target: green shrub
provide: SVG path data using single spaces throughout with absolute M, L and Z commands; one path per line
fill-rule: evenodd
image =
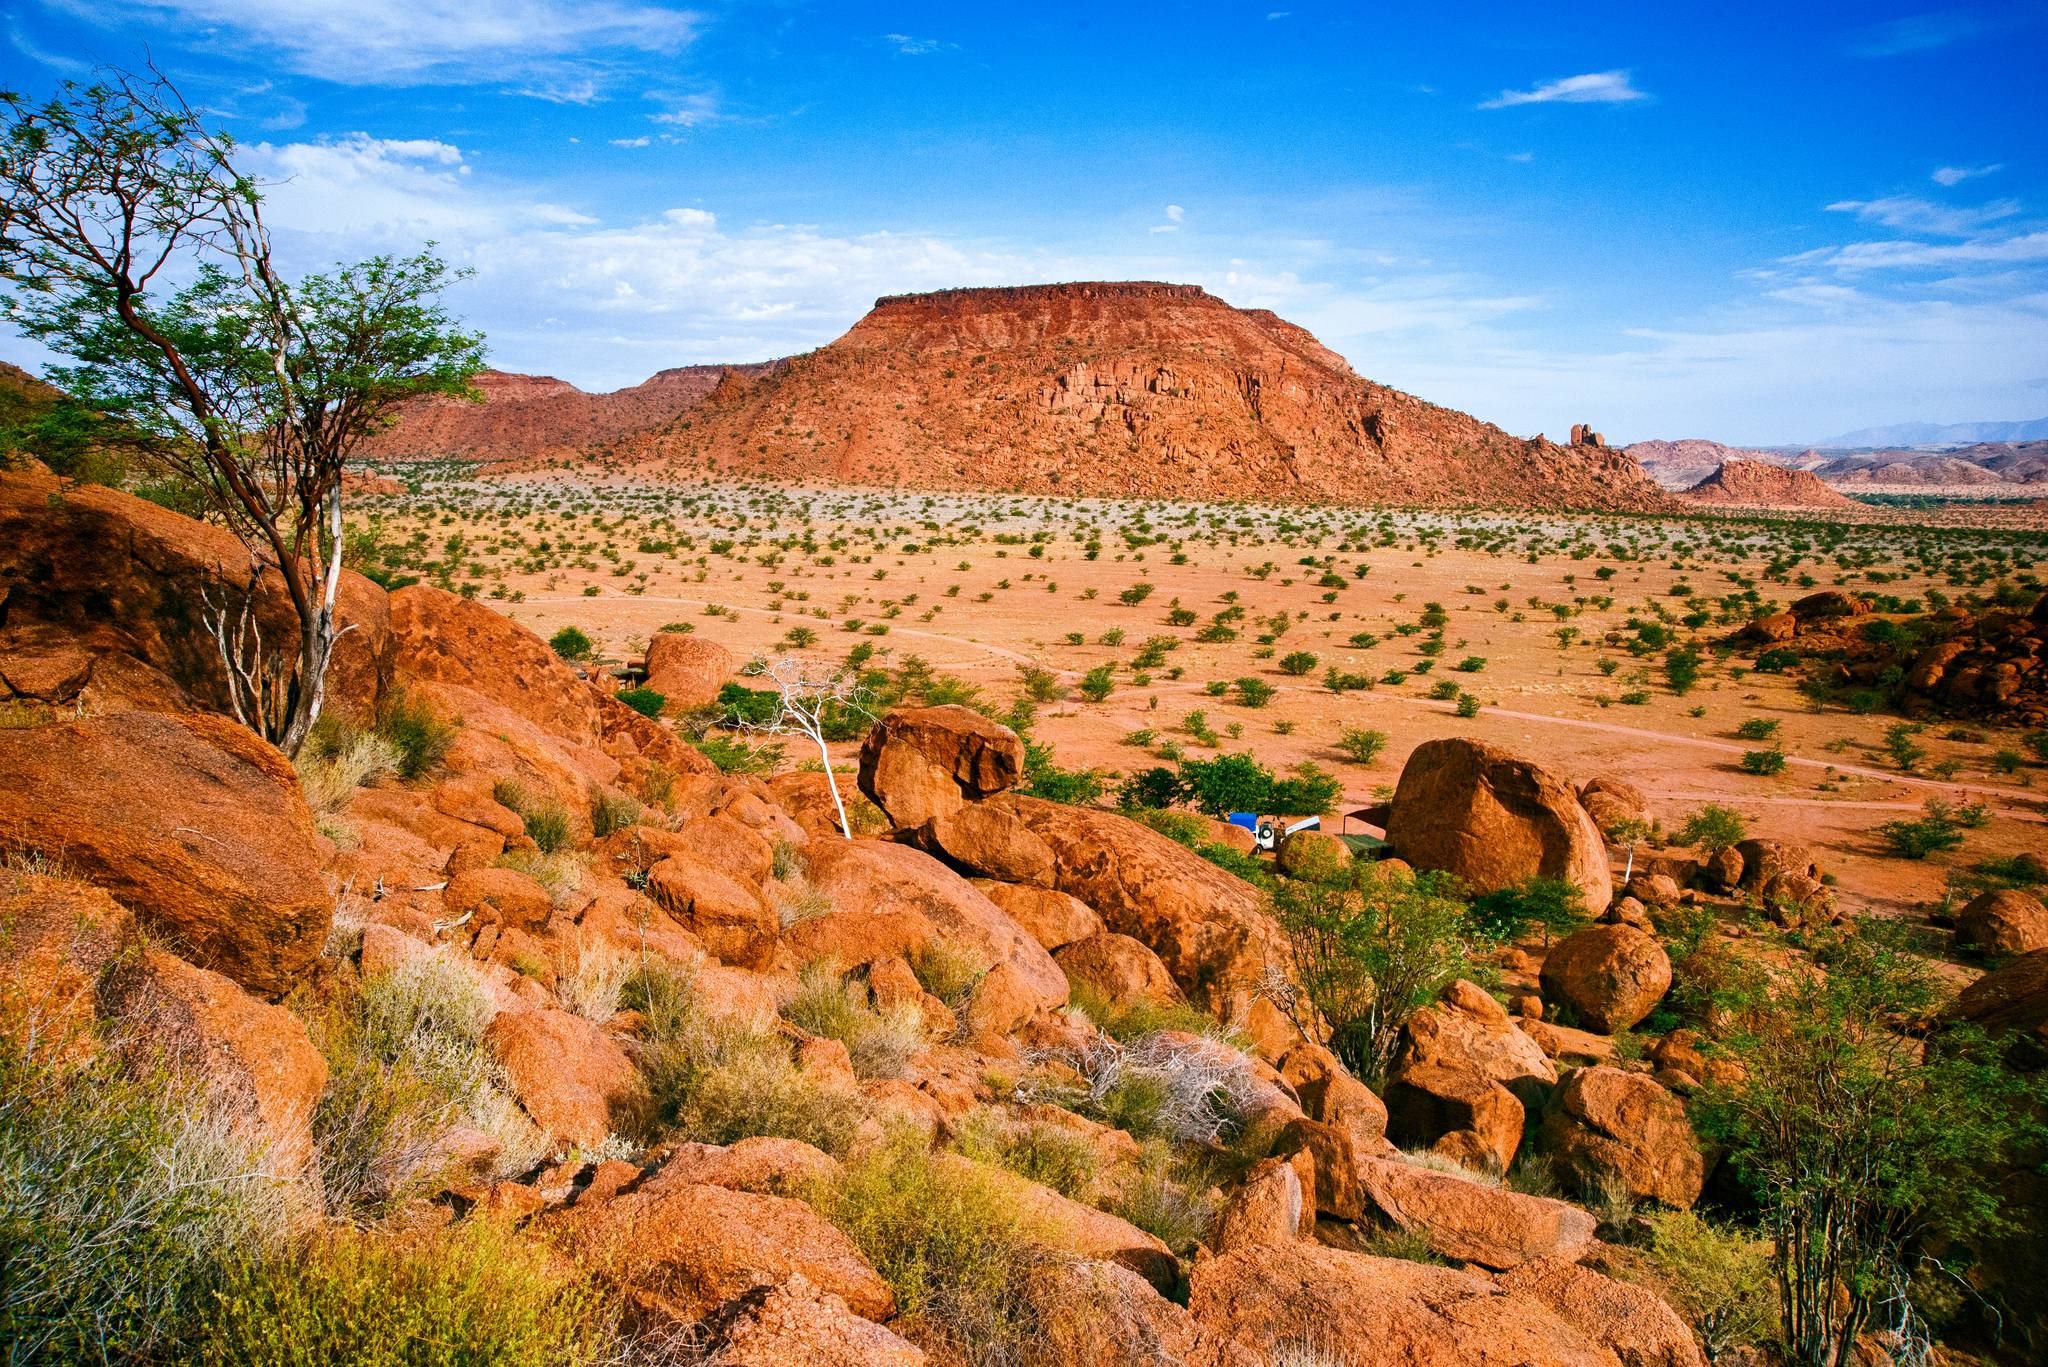
M 1001 1167 L 1077 1200 L 1086 1200 L 1102 1167 L 1102 1156 L 1095 1142 L 1085 1133 L 1049 1121 L 1016 1119 L 995 1108 L 982 1107 L 970 1114 L 960 1129 L 959 1151 L 975 1160 Z
M 565 660 L 576 661 L 587 660 L 591 655 L 595 645 L 590 637 L 575 626 L 564 626 L 550 637 L 549 644 L 557 656 Z
M 856 1075 L 866 1078 L 893 1078 L 902 1076 L 910 1061 L 923 1047 L 921 1014 L 915 1007 L 885 1011 L 870 1006 L 865 988 L 843 976 L 833 960 L 825 959 L 812 962 L 800 971 L 795 991 L 780 1009 L 783 1018 L 810 1034 L 837 1040 L 847 1048 Z
M 665 695 L 648 687 L 641 686 L 622 690 L 615 694 L 616 699 L 646 717 L 659 718 L 663 713 L 667 700 Z
M 1217 1030 L 1216 1020 L 1198 1008 L 1181 1001 L 1165 1001 L 1149 996 L 1138 996 L 1117 1005 L 1096 989 L 1077 983 L 1071 986 L 1069 1005 L 1104 1032 L 1120 1042 L 1129 1043 L 1166 1029 L 1194 1034 L 1210 1034 Z
M 1265 707 L 1271 700 L 1275 693 L 1273 686 L 1255 677 L 1246 676 L 1235 680 L 1233 686 L 1236 692 L 1238 702 L 1245 707 L 1255 709 Z
M 293 1183 L 271 1172 L 191 1078 L 163 1069 L 126 1067 L 114 1040 L 86 1038 L 70 1025 L 68 1014 L 45 1014 L 35 1005 L 23 1020 L 17 996 L 0 1025 L 0 1357 L 11 1364 L 53 1364 L 177 1360 L 176 1343 L 199 1324 L 198 1316 L 222 1263 L 254 1255 L 291 1226 L 296 1214 Z
M 779 743 L 753 744 L 718 733 L 710 733 L 695 741 L 696 748 L 714 763 L 723 774 L 756 774 L 773 773 L 784 763 L 785 747 Z
M 918 1343 L 943 1349 L 974 1367 L 1029 1361 L 1041 1337 L 1029 1290 L 1040 1255 L 1034 1249 L 1034 1233 L 996 1180 L 960 1158 L 932 1153 L 921 1138 L 911 1133 L 878 1148 L 809 1195 L 813 1205 L 850 1238 L 894 1292 L 898 1315 L 892 1326 Z
M 1145 1145 L 1135 1174 L 1126 1179 L 1112 1207 L 1112 1212 L 1165 1243 L 1178 1256 L 1193 1256 L 1196 1245 L 1206 1238 L 1217 1211 L 1206 1193 L 1207 1183 L 1197 1186 L 1184 1179 L 1169 1147 L 1156 1142 Z
M 1965 833 L 1950 815 L 1942 812 L 1931 812 L 1924 817 L 1910 820 L 1901 819 L 1880 824 L 1877 829 L 1892 855 L 1908 860 L 1924 860 L 1932 854 L 1952 850 L 1964 843 Z
M 1788 764 L 1782 749 L 1774 748 L 1744 752 L 1740 764 L 1744 772 L 1759 776 L 1774 776 L 1783 773 Z
M 1737 738 L 1754 741 L 1770 740 L 1778 732 L 1780 724 L 1776 719 L 1758 718 L 1748 718 L 1739 724 L 1736 731 Z
M 600 839 L 637 824 L 645 811 L 641 802 L 627 795 L 604 789 L 592 789 L 590 823 L 593 836 Z
M 1588 913 L 1582 889 L 1568 880 L 1537 876 L 1506 888 L 1479 895 L 1471 903 L 1470 914 L 1475 929 L 1486 938 L 1501 942 L 1515 942 L 1535 928 L 1541 928 L 1546 936 L 1567 933 L 1587 921 Z
M 1300 677 L 1313 672 L 1320 662 L 1314 653 L 1306 651 L 1295 651 L 1281 658 L 1278 663 L 1281 671 L 1291 676 Z
M 565 806 L 551 798 L 537 795 L 515 780 L 502 778 L 494 785 L 493 796 L 497 802 L 521 817 L 526 834 L 543 854 L 552 854 L 565 849 L 574 842 L 575 830 L 570 814 Z
M 318 1367 L 344 1362 L 353 1367 L 551 1367 L 602 1362 L 609 1354 L 613 1313 L 593 1283 L 560 1272 L 547 1254 L 494 1222 L 471 1219 L 425 1239 L 343 1232 L 274 1257 L 234 1267 L 207 1309 L 205 1337 L 193 1360 L 203 1367 Z
M 861 1122 L 863 1110 L 859 1094 L 820 1081 L 796 1068 L 788 1042 L 771 1030 L 701 1019 L 694 1008 L 694 987 L 689 970 L 656 959 L 628 978 L 621 1003 L 646 1014 L 639 1062 L 646 1098 L 642 1130 L 646 1139 L 677 1138 L 724 1145 L 757 1135 L 798 1139 L 831 1153 L 845 1153 Z
M 1708 803 L 1692 812 L 1680 827 L 1675 838 L 1680 845 L 1697 847 L 1709 856 L 1741 842 L 1747 836 L 1747 823 L 1740 813 L 1726 806 Z
M 1691 1324 L 1713 1362 L 1733 1348 L 1761 1345 L 1771 1339 L 1777 1327 L 1777 1309 L 1769 1240 L 1731 1226 L 1716 1225 L 1692 1211 L 1666 1210 L 1649 1216 L 1650 1237 L 1645 1249 L 1658 1274 L 1658 1288 Z
M 418 779 L 440 762 L 455 739 L 460 724 L 443 717 L 426 702 L 395 688 L 386 695 L 376 719 L 375 730 L 379 737 L 394 747 L 398 754 L 397 771 L 405 780 Z
M 1090 702 L 1102 702 L 1114 690 L 1113 665 L 1103 664 L 1090 669 L 1083 677 L 1078 688 L 1083 697 Z
M 1360 764 L 1367 765 L 1373 764 L 1385 748 L 1389 739 L 1386 733 L 1375 729 L 1355 728 L 1345 728 L 1340 734 L 1338 747 L 1347 757 Z

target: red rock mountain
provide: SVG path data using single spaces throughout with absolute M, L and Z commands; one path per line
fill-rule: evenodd
M 1688 502 L 1729 506 L 1793 508 L 1843 508 L 1856 506 L 1855 501 L 1829 487 L 1814 473 L 1751 460 L 1725 460 L 1716 471 L 1680 495 Z
M 1094 495 L 1651 509 L 1667 501 L 1634 461 L 1619 451 L 1518 438 L 1481 421 L 1363 379 L 1309 333 L 1267 311 L 1237 309 L 1194 286 L 1124 281 L 960 290 L 886 298 L 836 342 L 749 377 L 729 374 L 702 404 L 624 445 L 624 454 L 681 473 L 755 476 L 782 480 Z
M 560 379 L 487 370 L 475 382 L 485 399 L 481 404 L 445 398 L 424 399 L 410 406 L 396 426 L 364 444 L 361 454 L 372 460 L 457 458 L 493 461 L 524 460 L 601 448 L 626 436 L 663 424 L 707 397 L 727 373 L 752 374 L 767 368 L 763 365 L 699 365 L 663 370 L 639 385 L 607 393 L 588 393 Z

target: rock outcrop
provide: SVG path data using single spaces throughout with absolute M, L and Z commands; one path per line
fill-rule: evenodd
M 1572 787 L 1539 764 L 1486 743 L 1457 738 L 1426 741 L 1411 753 L 1399 779 L 1386 836 L 1395 853 L 1416 868 L 1452 872 L 1477 892 L 1488 892 L 1539 876 L 1568 880 L 1582 891 L 1590 914 L 1604 912 L 1613 894 L 1605 841 Z
M 1582 928 L 1555 945 L 1544 958 L 1541 976 L 1546 993 L 1571 1010 L 1586 1027 L 1605 1034 L 1632 1027 L 1650 1013 L 1670 988 L 1673 974 L 1669 956 L 1655 937 L 1627 924 L 1605 924 Z
M 1811 472 L 1748 459 L 1730 459 L 1681 494 L 1686 501 L 1702 505 L 1771 508 L 1821 509 L 1858 507 L 1856 501 L 1836 491 Z

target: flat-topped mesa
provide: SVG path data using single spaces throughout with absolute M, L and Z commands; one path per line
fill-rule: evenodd
M 991 307 L 1053 300 L 1172 299 L 1207 301 L 1222 307 L 1230 307 L 1197 285 L 1150 281 L 1123 281 L 1115 282 L 1067 282 L 1037 285 L 964 287 L 925 292 L 880 296 L 874 303 L 876 311 L 912 305 L 937 310 Z
M 1527 438 L 1364 379 L 1307 331 L 1263 309 L 1239 309 L 1195 285 L 1147 280 L 956 289 L 886 297 L 835 342 L 756 377 L 728 380 L 696 408 L 626 446 L 627 455 L 679 473 L 924 488 L 987 489 L 1048 494 L 1371 503 L 1515 505 L 1556 509 L 1659 509 L 1669 504 L 1632 459 L 1602 446 L 1567 447 Z

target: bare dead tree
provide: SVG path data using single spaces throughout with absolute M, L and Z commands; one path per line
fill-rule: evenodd
M 766 721 L 746 724 L 743 729 L 769 734 L 802 734 L 817 746 L 844 839 L 852 840 L 850 824 L 832 766 L 825 733 L 827 715 L 835 710 L 850 711 L 866 716 L 871 715 L 862 703 L 858 677 L 851 671 L 811 665 L 794 656 L 781 656 L 763 665 L 759 673 L 779 689 L 779 701 L 776 712 Z

